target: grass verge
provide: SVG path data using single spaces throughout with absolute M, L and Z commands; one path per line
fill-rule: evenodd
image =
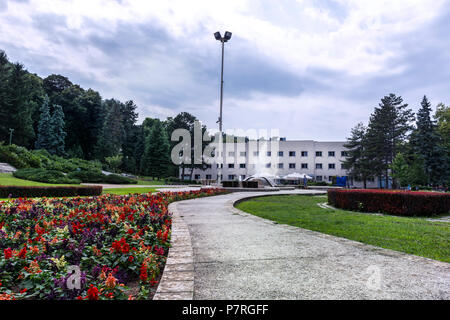
M 118 195 L 139 194 L 150 193 L 157 192 L 157 188 L 143 187 L 135 187 L 131 188 L 117 188 L 105 189 L 103 190 L 103 194 L 113 194 Z
M 394 250 L 425 257 L 450 263 L 450 223 L 429 221 L 425 218 L 413 217 L 401 217 L 382 215 L 374 215 L 335 209 L 323 209 L 316 204 L 326 202 L 325 197 L 317 197 L 297 195 L 286 195 L 257 198 L 239 203 L 236 207 L 241 210 L 263 218 L 275 221 L 281 224 L 286 224 L 345 238 L 380 247 Z
M 0 173 L 0 185 L 17 186 L 65 186 L 62 184 L 54 184 L 44 183 L 26 180 L 16 178 L 10 173 Z

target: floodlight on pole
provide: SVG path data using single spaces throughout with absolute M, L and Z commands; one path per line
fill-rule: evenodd
M 214 35 L 215 39 L 221 42 L 222 46 L 222 51 L 221 74 L 221 78 L 220 101 L 220 110 L 219 119 L 218 119 L 220 135 L 219 140 L 220 145 L 219 148 L 219 156 L 222 149 L 223 125 L 222 108 L 223 110 L 223 88 L 224 80 L 223 82 L 224 60 L 224 44 L 231 39 L 232 33 L 228 31 L 225 32 L 224 37 L 222 37 L 221 33 L 218 31 L 214 33 Z M 219 166 L 218 182 L 220 186 L 221 178 L 221 166 Z M 222 162 L 222 167 L 224 163 L 225 162 Z

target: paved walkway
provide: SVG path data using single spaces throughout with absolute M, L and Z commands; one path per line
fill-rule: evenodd
M 450 299 L 450 264 L 379 248 L 353 241 L 294 227 L 277 224 L 242 212 L 234 208 L 232 204 L 238 199 L 263 194 L 246 192 L 182 201 L 173 204 L 189 228 L 194 254 L 194 299 Z M 293 191 L 269 192 L 270 195 L 314 192 L 314 191 Z

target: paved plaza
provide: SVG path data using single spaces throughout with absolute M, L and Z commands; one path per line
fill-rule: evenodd
M 182 230 L 183 236 L 174 235 L 175 239 L 182 239 L 184 249 L 187 242 L 192 244 L 192 267 L 183 268 L 189 265 L 177 265 L 177 261 L 184 262 L 185 258 L 169 261 L 172 277 L 173 271 L 186 272 L 186 278 L 178 273 L 178 280 L 189 280 L 189 287 L 193 287 L 193 299 L 450 299 L 450 264 L 368 245 L 353 241 L 295 227 L 275 223 L 243 212 L 233 207 L 233 203 L 239 199 L 265 194 L 260 192 L 245 192 L 196 199 L 172 203 L 170 208 L 178 215 L 173 230 Z M 318 191 L 304 191 L 296 190 L 266 193 L 271 195 L 280 194 L 295 194 L 318 193 Z M 181 229 L 177 227 L 180 222 L 184 225 Z M 185 249 L 181 253 L 187 256 Z

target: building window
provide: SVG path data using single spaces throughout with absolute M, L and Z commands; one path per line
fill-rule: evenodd
M 271 163 L 268 163 L 264 166 L 267 168 L 271 168 Z
M 316 181 L 320 181 L 318 182 L 322 181 L 322 176 L 316 176 Z
M 209 174 L 207 174 L 206 177 L 207 180 L 211 180 L 212 178 L 213 177 Z
M 234 157 L 235 156 L 235 152 L 228 152 L 228 156 L 230 157 Z
M 267 151 L 266 155 L 267 153 L 267 157 L 270 157 L 271 155 L 271 151 Z
M 235 179 L 235 175 L 228 175 L 228 179 L 230 180 L 234 180 Z
M 228 164 L 228 168 L 234 168 L 234 164 Z
M 220 168 L 218 167 L 223 168 L 223 163 L 219 164 L 216 164 L 217 168 Z
M 322 164 L 320 163 L 316 163 L 316 169 L 322 169 Z
M 278 154 L 279 157 L 283 157 L 284 153 L 283 151 L 279 151 Z
M 242 180 L 244 180 L 246 177 L 246 175 L 241 175 L 240 178 Z
M 302 163 L 301 166 L 302 169 L 308 169 L 308 164 L 306 163 Z
M 301 151 L 301 156 L 303 157 L 307 157 L 308 156 L 308 152 L 306 151 Z
M 207 164 L 206 167 L 206 169 L 211 169 L 212 167 L 212 165 L 211 164 Z
M 333 176 L 329 176 L 328 179 L 331 183 L 333 180 Z
M 289 156 L 291 157 L 295 157 L 296 156 L 296 152 L 294 151 L 289 151 Z
M 335 169 L 335 164 L 334 163 L 330 163 L 329 165 L 328 163 L 328 169 Z
M 346 151 L 341 151 L 341 157 L 348 157 L 348 152 Z
M 253 156 L 259 156 L 259 151 L 254 151 L 253 154 Z
M 295 169 L 296 165 L 295 163 L 290 163 L 289 165 L 289 169 Z
M 322 157 L 322 151 L 316 151 L 316 157 Z
M 239 168 L 245 169 L 246 168 L 246 164 L 245 163 L 241 163 L 239 166 L 241 167 Z
M 200 178 L 200 174 L 195 174 L 194 178 L 195 180 L 199 180 Z
M 278 167 L 279 169 L 283 169 L 284 168 L 284 164 L 282 163 L 278 163 Z
M 240 152 L 240 156 L 243 157 L 247 156 L 246 155 L 246 152 L 244 151 L 245 152 Z
M 335 157 L 335 151 L 328 151 L 328 156 L 331 157 Z

